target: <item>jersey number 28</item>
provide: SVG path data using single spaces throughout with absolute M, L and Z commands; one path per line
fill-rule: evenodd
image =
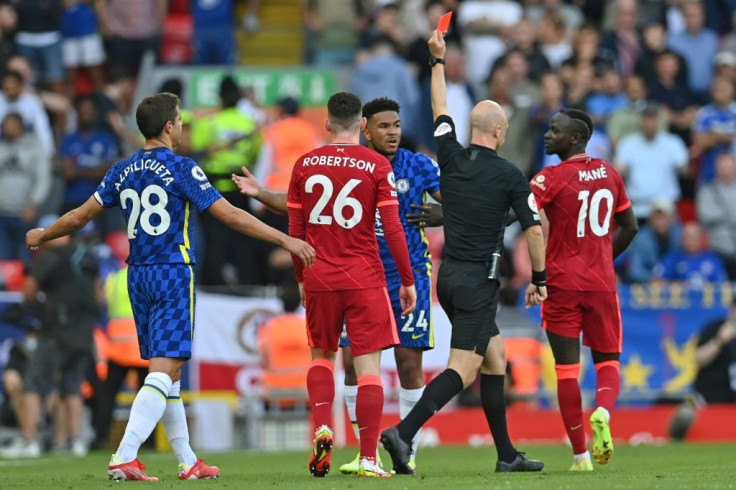
M 578 195 L 578 200 L 582 202 L 579 212 L 577 226 L 577 237 L 584 237 L 586 234 L 586 221 L 589 222 L 590 228 L 594 235 L 601 237 L 607 235 L 609 230 L 614 198 L 612 193 L 609 189 L 603 188 L 594 192 L 590 198 L 590 191 L 586 190 L 580 191 Z M 599 221 L 600 205 L 604 199 L 607 203 L 607 212 L 602 222 Z
M 357 199 L 348 196 L 350 192 L 358 186 L 362 181 L 358 179 L 350 179 L 342 188 L 339 192 L 333 205 L 332 216 L 321 214 L 327 206 L 331 198 L 334 191 L 334 187 L 332 182 L 327 176 L 320 174 L 316 174 L 309 177 L 305 184 L 305 191 L 310 194 L 314 192 L 317 185 L 322 186 L 322 193 L 309 215 L 309 222 L 313 224 L 322 225 L 331 225 L 334 219 L 338 225 L 346 229 L 350 229 L 356 226 L 362 218 L 363 214 L 363 210 L 361 204 Z M 353 209 L 353 214 L 350 219 L 346 219 L 344 215 L 344 210 L 347 206 Z
M 146 187 L 139 196 L 135 190 L 131 189 L 125 189 L 120 194 L 120 201 L 122 209 L 127 209 L 130 205 L 130 212 L 127 229 L 129 239 L 136 239 L 136 223 L 140 220 L 140 224 L 143 231 L 148 234 L 154 236 L 160 235 L 166 232 L 170 226 L 171 218 L 165 208 L 168 202 L 168 195 L 164 189 L 157 185 L 153 184 Z M 158 225 L 153 225 L 150 218 L 154 215 L 158 217 Z M 151 195 L 156 196 L 157 200 L 155 204 L 151 202 Z

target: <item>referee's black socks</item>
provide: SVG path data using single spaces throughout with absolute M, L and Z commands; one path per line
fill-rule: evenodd
M 463 384 L 461 376 L 454 370 L 450 369 L 446 369 L 427 384 L 421 397 L 410 412 L 398 425 L 399 434 L 402 440 L 410 444 L 416 434 L 422 426 L 428 420 L 456 395 L 461 392 L 463 388 Z
M 504 390 L 504 385 L 505 375 L 501 375 L 481 374 L 481 400 L 484 411 L 497 451 L 499 461 L 512 462 L 515 458 L 517 453 L 512 444 L 508 432 L 506 418 L 506 408 Z

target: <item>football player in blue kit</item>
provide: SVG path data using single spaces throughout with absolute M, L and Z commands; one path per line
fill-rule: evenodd
M 107 471 L 110 479 L 153 481 L 159 480 L 148 475 L 137 456 L 140 445 L 149 437 L 159 420 L 163 422 L 169 440 L 179 462 L 178 477 L 183 480 L 217 478 L 220 468 L 206 465 L 191 449 L 185 412 L 180 395 L 181 368 L 191 356 L 194 327 L 195 298 L 193 265 L 195 258 L 190 216 L 192 204 L 201 212 L 208 211 L 228 226 L 242 233 L 280 245 L 301 258 L 307 266 L 315 260 L 315 250 L 303 241 L 294 239 L 266 225 L 251 215 L 229 204 L 211 184 L 195 161 L 175 154 L 172 150 L 179 144 L 182 128 L 180 99 L 171 93 L 161 93 L 143 99 L 136 111 L 137 125 L 146 140 L 145 146 L 126 160 L 120 161 L 111 167 L 96 191 L 83 205 L 67 213 L 49 227 L 29 230 L 26 241 L 29 248 L 34 249 L 46 242 L 79 230 L 104 209 L 119 206 L 127 223 L 127 231 L 130 244 L 128 284 L 142 358 L 150 360 L 149 372 L 133 403 L 124 435 L 117 451 L 112 457 Z

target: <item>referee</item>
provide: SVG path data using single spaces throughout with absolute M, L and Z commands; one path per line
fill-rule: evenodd
M 409 464 L 411 441 L 421 426 L 457 394 L 474 381 L 480 369 L 481 375 L 481 400 L 498 454 L 496 472 L 523 471 L 539 471 L 544 467 L 542 462 L 527 459 L 513 447 L 508 434 L 503 387 L 506 363 L 502 340 L 495 322 L 499 285 L 497 270 L 507 215 L 512 207 L 526 234 L 532 267 L 532 282 L 526 291 L 526 307 L 541 303 L 547 298 L 544 240 L 535 201 L 527 180 L 520 169 L 498 155 L 497 151 L 503 144 L 508 123 L 505 113 L 497 103 L 487 100 L 478 103 L 472 110 L 470 119 L 471 143 L 467 149 L 457 142 L 454 123 L 447 108 L 443 60 L 445 44 L 442 34 L 435 30 L 430 40 L 431 96 L 441 177 L 445 234 L 444 260 L 440 268 L 437 287 L 439 299 L 452 324 L 451 349 L 447 369 L 430 382 L 414 408 L 398 425 L 382 432 L 381 441 L 391 456 L 395 473 L 414 474 Z

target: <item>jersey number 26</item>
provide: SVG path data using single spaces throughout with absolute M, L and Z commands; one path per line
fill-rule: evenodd
M 350 229 L 356 226 L 362 218 L 363 214 L 363 210 L 360 202 L 353 197 L 349 197 L 349 193 L 359 185 L 362 181 L 358 179 L 350 179 L 342 188 L 339 192 L 335 200 L 332 211 L 332 216 L 321 214 L 327 206 L 334 192 L 334 187 L 332 182 L 327 176 L 320 174 L 316 174 L 309 177 L 305 184 L 305 191 L 310 194 L 316 191 L 315 186 L 319 185 L 322 189 L 322 193 L 309 215 L 309 222 L 313 224 L 322 225 L 331 225 L 334 219 L 338 225 L 346 229 Z M 352 208 L 353 212 L 351 219 L 346 219 L 344 215 L 344 211 L 346 207 Z

